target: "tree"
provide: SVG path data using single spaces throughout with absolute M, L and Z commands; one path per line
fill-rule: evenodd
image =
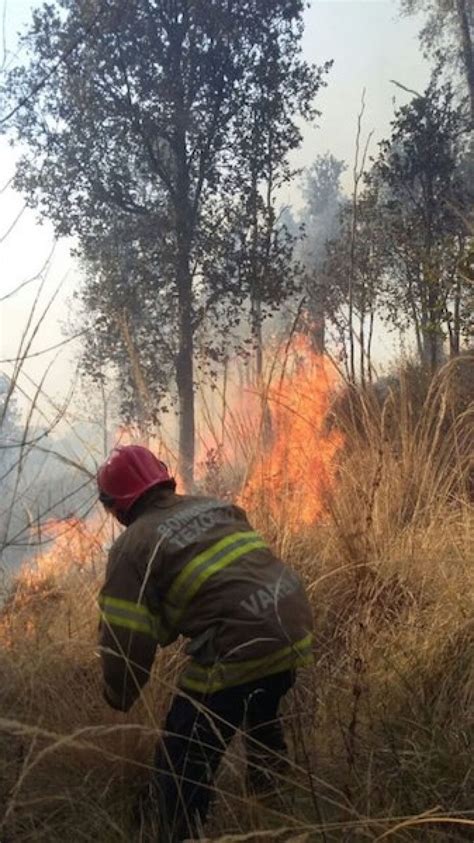
M 178 319 L 176 298 L 171 295 L 169 277 L 164 274 L 160 253 L 153 236 L 153 224 L 149 219 L 133 218 L 123 215 L 110 220 L 108 230 L 98 235 L 82 236 L 79 256 L 85 272 L 85 282 L 76 296 L 81 307 L 79 319 L 89 327 L 87 344 L 83 350 L 82 369 L 94 382 L 102 384 L 112 368 L 115 372 L 119 389 L 121 414 L 126 422 L 135 424 L 145 434 L 150 424 L 158 425 L 163 414 L 168 411 L 174 384 L 173 379 L 174 367 L 179 348 L 175 328 Z
M 446 332 L 450 333 L 452 352 L 459 348 L 463 299 L 466 291 L 458 268 L 465 249 L 467 234 L 462 212 L 469 204 L 468 187 L 462 178 L 461 163 L 467 147 L 468 130 L 462 108 L 456 107 L 452 84 L 440 82 L 439 71 L 435 71 L 426 92 L 398 110 L 392 123 L 392 136 L 380 144 L 380 152 L 369 177 L 369 184 L 377 196 L 377 205 L 385 240 L 386 301 L 393 322 L 401 328 L 410 322 L 415 326 L 419 355 L 433 371 L 441 361 L 442 345 Z
M 426 13 L 426 23 L 420 34 L 420 40 L 427 53 L 437 52 L 443 54 L 447 65 L 459 68 L 465 79 L 469 96 L 471 121 L 474 126 L 474 6 L 470 0 L 401 0 L 403 11 L 407 14 Z
M 167 314 L 173 312 L 174 366 L 179 408 L 180 473 L 188 488 L 192 483 L 194 455 L 194 340 L 198 311 L 214 300 L 223 274 L 204 275 L 203 268 L 213 266 L 212 254 L 222 255 L 219 228 L 226 220 L 230 186 L 238 160 L 234 150 L 241 147 L 255 95 L 275 104 L 275 133 L 291 132 L 291 149 L 302 140 L 297 119 L 312 116 L 312 101 L 322 81 L 322 69 L 310 67 L 301 58 L 303 0 L 112 0 L 99 8 L 86 0 L 59 0 L 34 12 L 33 26 L 21 41 L 30 62 L 9 76 L 8 86 L 14 101 L 23 103 L 12 118 L 18 136 L 29 148 L 19 164 L 15 184 L 42 213 L 52 219 L 59 234 L 75 234 L 88 246 L 109 236 L 111 219 L 117 219 L 121 235 L 128 240 L 128 225 L 139 229 L 140 255 L 154 253 L 155 263 L 147 282 L 153 277 Z M 262 61 L 271 44 L 272 72 L 261 78 Z M 113 337 L 117 331 L 116 314 L 112 314 Z
M 325 350 L 326 338 L 326 319 L 330 312 L 335 312 L 333 283 L 326 272 L 327 248 L 329 242 L 336 239 L 340 228 L 341 210 L 346 201 L 341 188 L 341 177 L 346 168 L 345 162 L 336 159 L 330 152 L 317 157 L 305 174 L 303 182 L 303 196 L 305 203 L 301 218 L 306 235 L 302 245 L 302 260 L 306 270 L 306 291 L 308 299 L 310 318 L 315 349 L 322 354 Z
M 349 353 L 345 352 L 347 377 L 354 381 L 358 373 L 359 382 L 363 385 L 373 377 L 372 351 L 375 317 L 382 307 L 386 257 L 384 249 L 384 233 L 375 191 L 366 187 L 358 199 L 357 216 L 354 227 L 352 204 L 348 202 L 341 207 L 336 235 L 327 245 L 322 271 L 332 289 L 329 299 L 328 317 L 336 327 L 344 349 L 350 348 L 350 331 L 357 353 L 353 364 Z M 351 278 L 354 316 L 351 324 L 349 317 L 349 286 Z

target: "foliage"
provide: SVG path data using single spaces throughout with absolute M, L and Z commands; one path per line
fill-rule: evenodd
M 467 289 L 457 268 L 466 248 L 467 231 L 463 217 L 470 203 L 470 186 L 462 178 L 461 164 L 467 151 L 467 126 L 462 110 L 455 105 L 453 88 L 450 82 L 441 83 L 437 70 L 423 96 L 417 96 L 396 112 L 390 138 L 380 144 L 380 151 L 369 178 L 371 189 L 376 192 L 378 212 L 383 220 L 387 303 L 393 323 L 402 328 L 408 318 L 415 326 L 420 356 L 433 368 L 439 365 L 442 342 L 445 332 L 450 331 L 453 352 L 459 351 L 463 330 L 462 307 Z
M 335 240 L 341 232 L 341 213 L 347 201 L 341 188 L 341 177 L 346 168 L 345 163 L 336 159 L 330 152 L 317 157 L 305 173 L 302 184 L 302 194 L 305 201 L 300 220 L 305 236 L 300 249 L 302 262 L 305 269 L 305 288 L 310 329 L 316 349 L 324 352 L 326 345 L 326 322 L 328 317 L 334 321 L 341 299 L 340 289 L 327 266 L 327 254 L 330 242 Z
M 427 55 L 435 55 L 443 60 L 445 70 L 450 71 L 456 70 L 461 73 L 469 96 L 471 117 L 471 121 L 474 122 L 474 7 L 469 0 L 401 0 L 402 11 L 406 14 L 412 14 L 421 13 L 425 15 L 425 22 L 420 32 L 420 41 Z
M 137 358 L 124 368 L 132 373 L 132 392 L 140 391 L 136 378 L 139 366 L 144 384 L 150 373 L 158 402 L 171 373 L 175 376 L 179 406 L 181 474 L 190 484 L 194 457 L 194 341 L 203 313 L 220 316 L 232 310 L 234 294 L 239 304 L 248 292 L 247 278 L 237 271 L 232 247 L 241 235 L 240 222 L 235 233 L 235 204 L 244 196 L 250 167 L 256 201 L 261 180 L 278 182 L 291 177 L 285 156 L 302 141 L 299 121 L 313 116 L 313 98 L 322 82 L 324 69 L 309 66 L 301 57 L 303 0 L 247 0 L 237 3 L 151 0 L 127 3 L 119 0 L 97 7 L 84 0 L 59 0 L 34 12 L 34 25 L 21 41 L 30 62 L 9 75 L 8 88 L 13 100 L 24 104 L 13 116 L 18 136 L 28 147 L 17 168 L 16 185 L 43 214 L 53 220 L 58 234 L 77 234 L 93 276 L 91 294 L 86 290 L 85 302 L 98 319 L 103 340 L 108 333 L 120 372 L 132 345 Z M 274 296 L 275 282 L 269 284 L 258 275 L 262 301 Z M 104 340 L 97 345 L 99 368 L 110 359 Z M 110 253 L 110 236 L 115 263 L 97 267 L 98 256 Z M 130 343 L 123 337 L 123 308 L 132 312 L 127 321 Z M 169 321 L 172 343 L 163 342 L 163 325 Z M 143 336 L 147 336 L 143 365 L 139 357 Z M 278 298 L 283 296 L 283 280 L 278 273 Z M 272 212 L 272 198 L 267 204 L 267 228 Z M 151 367 L 151 344 L 155 350 L 156 367 Z M 109 292 L 102 296 L 102 274 Z M 138 306 L 146 319 L 137 323 Z M 256 142 L 261 144 L 261 156 L 255 156 Z M 118 285 L 118 302 L 113 302 L 116 281 Z
M 323 294 L 326 320 L 335 327 L 343 349 L 347 347 L 349 330 L 348 317 L 351 278 L 355 324 L 353 331 L 358 346 L 359 376 L 361 383 L 372 376 L 371 356 L 375 317 L 381 318 L 387 326 L 404 332 L 410 329 L 415 333 L 419 358 L 432 370 L 439 366 L 444 356 L 444 343 L 448 337 L 450 356 L 458 354 L 472 333 L 472 283 L 469 271 L 473 229 L 470 218 L 474 188 L 469 122 L 450 81 L 443 81 L 441 68 L 437 67 L 425 92 L 414 97 L 395 112 L 389 137 L 380 143 L 378 153 L 364 177 L 364 187 L 353 208 L 334 193 L 333 206 L 339 209 L 336 217 L 326 212 L 328 226 L 332 220 L 333 237 L 318 240 L 317 269 L 308 288 L 317 292 L 319 313 Z M 323 198 L 328 194 L 323 181 L 317 193 Z M 307 249 L 311 249 L 311 229 Z

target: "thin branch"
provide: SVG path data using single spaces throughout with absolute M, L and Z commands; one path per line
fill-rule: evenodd
M 21 108 L 28 104 L 43 88 L 46 84 L 56 73 L 63 63 L 67 63 L 68 59 L 73 53 L 91 33 L 96 23 L 108 7 L 108 0 L 104 0 L 101 7 L 93 17 L 91 23 L 85 27 L 84 32 L 78 37 L 73 42 L 61 55 L 51 68 L 27 94 L 21 98 L 5 116 L 0 119 L 0 126 L 9 122 Z
M 0 425 L 4 420 L 8 406 L 14 391 L 16 383 L 24 362 L 34 340 L 41 326 L 56 298 L 66 278 L 68 273 L 66 273 L 47 303 L 34 326 L 31 334 L 28 340 L 26 339 L 38 301 L 46 279 L 43 279 L 28 318 L 26 327 L 21 339 L 17 362 L 11 379 L 5 400 L 0 421 Z M 26 343 L 24 353 L 22 353 L 23 343 Z
M 20 452 L 17 464 L 17 471 L 13 491 L 9 505 L 4 530 L 4 538 L 1 545 L 5 548 L 14 508 L 17 501 L 18 492 L 23 470 L 25 458 L 25 450 L 31 450 L 28 447 L 28 436 L 30 427 L 38 399 L 44 383 L 55 360 L 52 360 L 43 373 L 41 380 L 32 401 L 25 421 L 22 440 L 20 444 Z
M 0 237 L 0 244 L 2 244 L 8 237 L 21 219 L 28 207 L 28 203 L 24 203 L 21 209 L 8 228 Z
M 33 276 L 20 283 L 20 284 L 11 291 L 0 297 L 0 304 L 19 292 L 25 287 L 39 279 L 41 279 L 44 272 L 49 269 L 49 265 L 53 257 L 57 244 L 57 240 L 55 240 L 52 248 L 40 270 Z
M 7 11 L 7 0 L 3 0 L 2 19 L 2 33 L 1 37 L 2 45 L 2 59 L 0 65 L 0 70 L 3 71 L 6 65 L 7 53 L 6 29 Z
M 67 425 L 82 447 L 91 457 L 93 454 L 88 442 L 78 433 L 77 425 L 72 423 L 66 416 L 66 410 L 72 400 L 75 388 L 78 372 L 77 368 L 75 374 L 71 381 L 69 392 L 64 401 L 64 405 L 58 405 L 43 389 L 41 392 L 42 396 L 54 410 L 57 414 L 60 413 L 63 421 Z M 24 370 L 21 375 L 36 389 L 38 385 Z M 30 401 L 32 400 L 25 390 L 18 384 L 17 389 Z M 38 406 L 38 411 L 49 425 L 49 420 L 45 413 Z
M 84 474 L 91 480 L 95 480 L 96 476 L 96 473 L 89 470 L 81 463 L 65 455 L 54 449 L 45 448 L 40 446 L 35 449 L 41 453 L 53 456 L 61 462 L 70 467 L 71 467 Z
M 400 89 L 407 93 L 408 93 L 412 94 L 418 98 L 421 98 L 422 96 L 420 93 L 415 90 L 410 88 L 395 80 L 390 80 L 390 82 Z
M 3 424 L 11 398 L 15 389 L 17 379 L 22 367 L 21 357 L 22 351 L 31 323 L 32 323 L 38 302 L 46 280 L 46 276 L 42 279 L 29 313 L 27 320 L 26 326 L 21 337 L 13 373 L 9 383 L 9 387 L 4 400 L 2 411 L 0 418 L 0 425 Z
M 364 87 L 361 98 L 361 107 L 358 115 L 355 148 L 355 156 L 353 172 L 352 216 L 350 246 L 350 261 L 348 285 L 348 305 L 349 313 L 348 317 L 349 329 L 349 368 L 351 380 L 355 381 L 355 354 L 354 331 L 354 292 L 355 272 L 357 223 L 358 215 L 358 194 L 360 181 L 364 173 L 369 146 L 373 135 L 373 131 L 369 132 L 360 161 L 360 154 L 362 123 L 366 106 L 366 91 Z M 361 356 L 365 349 L 361 348 Z
M 85 329 L 59 342 L 40 351 L 27 354 L 22 357 L 22 360 L 26 360 L 38 357 L 56 350 L 91 332 L 91 328 Z M 0 364 L 7 364 L 15 363 L 18 358 L 7 358 L 0 360 Z
M 0 195 L 2 195 L 13 183 L 15 178 L 15 174 L 13 174 L 5 183 L 0 189 Z
M 54 509 L 73 497 L 85 488 L 92 482 L 89 478 L 79 486 L 75 488 L 50 505 L 38 515 L 33 523 L 21 528 L 18 532 L 2 545 L 2 549 L 16 545 L 18 539 L 30 530 L 34 523 L 38 524 L 45 520 L 47 516 L 51 514 L 54 510 Z M 97 494 L 94 489 L 94 494 L 90 496 L 89 500 L 94 499 L 94 503 L 91 509 L 95 506 L 97 499 Z

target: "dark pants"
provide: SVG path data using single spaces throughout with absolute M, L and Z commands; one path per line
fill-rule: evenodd
M 160 843 L 169 843 L 197 836 L 199 828 L 205 823 L 211 797 L 214 777 L 223 755 L 237 729 L 244 728 L 250 782 L 283 762 L 286 755 L 286 746 L 278 712 L 280 701 L 294 683 L 294 674 L 288 671 L 206 696 L 185 697 L 175 696 L 166 721 L 164 736 L 157 747 L 153 788 L 156 811 L 155 819 Z

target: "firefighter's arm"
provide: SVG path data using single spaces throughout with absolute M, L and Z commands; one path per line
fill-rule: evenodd
M 99 604 L 101 612 L 99 635 L 99 640 L 104 682 L 104 698 L 113 708 L 127 712 L 139 695 L 141 690 L 148 680 L 154 659 L 159 637 L 159 618 L 151 613 L 144 602 L 141 593 L 142 584 L 138 571 L 132 562 L 122 557 L 115 558 L 111 555 L 107 569 L 106 580 L 99 597 Z
M 107 616 L 107 611 L 103 611 L 100 624 L 100 646 L 104 683 L 104 696 L 109 705 L 117 710 L 128 711 L 139 695 L 142 688 L 148 681 L 156 650 L 157 642 L 147 635 L 135 630 L 126 629 L 116 624 L 111 618 Z

